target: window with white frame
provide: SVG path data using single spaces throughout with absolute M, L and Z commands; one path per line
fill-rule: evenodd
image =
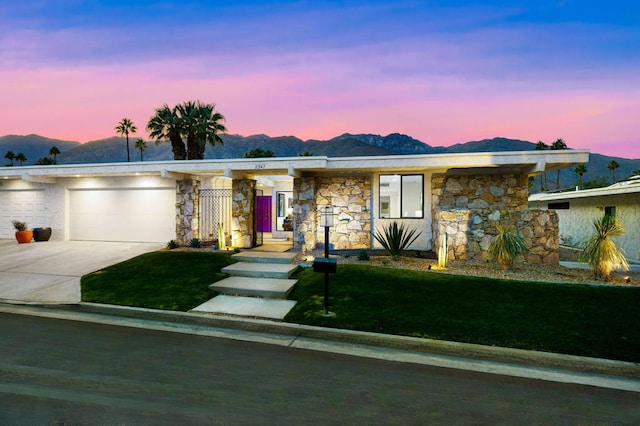
M 380 175 L 379 180 L 379 218 L 424 218 L 423 206 L 424 175 Z

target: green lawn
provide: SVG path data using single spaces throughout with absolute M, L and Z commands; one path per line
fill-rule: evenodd
M 295 323 L 484 344 L 640 362 L 640 288 L 510 281 L 357 265 L 338 265 L 338 273 L 330 276 L 330 309 L 337 315 L 333 318 L 323 318 L 323 276 L 308 269 L 299 274 L 299 282 L 289 297 L 299 302 L 284 320 Z M 225 277 L 219 270 L 232 262 L 229 253 L 212 253 L 161 251 L 143 255 L 82 277 L 82 301 L 182 311 L 191 309 L 214 296 L 208 285 Z
M 338 265 L 338 273 L 330 276 L 330 310 L 337 315 L 333 318 L 323 318 L 324 275 L 307 270 L 299 275 L 300 281 L 289 297 L 300 302 L 287 316 L 284 321 L 304 324 L 474 343 L 640 362 L 640 288 L 594 286 L 571 284 L 553 284 L 500 280 L 356 265 Z
M 230 259 L 231 253 L 216 253 L 173 251 L 158 251 L 145 254 L 82 277 L 81 282 L 82 301 L 168 310 L 185 311 L 191 309 L 215 296 L 215 292 L 208 289 L 209 285 L 228 276 L 220 272 L 221 268 L 234 262 Z

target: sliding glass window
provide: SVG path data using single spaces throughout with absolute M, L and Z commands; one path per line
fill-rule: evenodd
M 423 206 L 424 175 L 380 175 L 379 182 L 379 218 L 424 218 Z

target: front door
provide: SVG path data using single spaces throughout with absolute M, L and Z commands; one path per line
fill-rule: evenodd
M 272 232 L 272 196 L 266 196 L 258 195 L 256 198 L 256 228 L 257 232 Z

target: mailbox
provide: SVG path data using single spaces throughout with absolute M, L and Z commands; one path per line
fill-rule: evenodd
M 313 263 L 313 268 L 314 272 L 335 273 L 337 272 L 337 260 L 332 258 L 316 258 Z

